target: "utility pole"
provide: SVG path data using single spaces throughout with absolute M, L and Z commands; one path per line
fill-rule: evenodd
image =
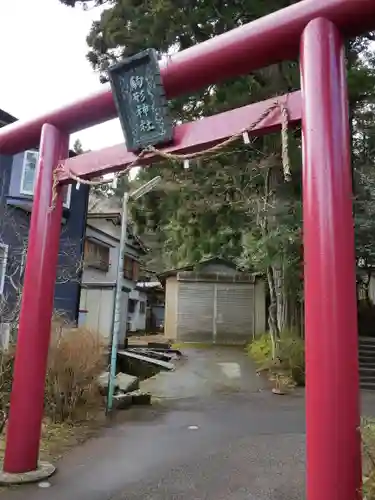
M 115 300 L 113 326 L 111 350 L 111 355 L 107 402 L 107 413 L 111 412 L 113 405 L 113 400 L 115 385 L 118 345 L 121 326 L 121 321 L 125 321 L 125 343 L 126 341 L 126 318 L 121 318 L 122 306 L 122 279 L 126 246 L 128 218 L 128 204 L 130 200 L 136 200 L 148 193 L 161 181 L 161 177 L 157 176 L 152 179 L 131 193 L 125 192 L 123 196 L 122 206 L 120 243 L 118 259 L 115 295 Z

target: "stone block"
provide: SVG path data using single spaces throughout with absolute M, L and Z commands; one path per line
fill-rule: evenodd
M 132 399 L 132 404 L 135 405 L 150 405 L 151 403 L 151 394 L 138 390 L 130 393 L 129 395 L 131 395 Z
M 139 387 L 139 379 L 136 377 L 128 374 L 122 373 L 118 373 L 116 377 L 116 387 L 121 391 L 125 393 L 127 392 L 131 392 L 137 390 Z
M 122 410 L 130 408 L 132 405 L 132 398 L 131 394 L 127 393 L 118 393 L 114 395 L 113 400 L 113 408 L 117 410 Z

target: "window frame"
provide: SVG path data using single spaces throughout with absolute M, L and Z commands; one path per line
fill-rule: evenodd
M 39 152 L 31 149 L 32 150 L 27 150 L 23 152 L 22 168 L 20 184 L 20 188 L 19 190 L 20 194 L 33 197 L 35 192 L 37 170 L 39 158 Z M 32 153 L 36 155 L 36 161 L 35 176 L 33 186 L 33 190 L 31 191 L 24 189 L 24 184 L 28 153 Z M 66 208 L 70 208 L 71 201 L 72 185 L 70 184 L 66 187 L 61 188 L 66 189 L 65 193 L 65 198 L 62 205 Z
M 84 260 L 84 266 L 101 271 L 105 273 L 109 272 L 110 268 L 110 247 L 97 241 L 90 239 L 86 238 L 85 240 L 83 260 Z M 93 246 L 100 250 L 101 249 L 106 251 L 108 255 L 108 259 L 106 261 L 102 259 L 98 261 L 91 261 L 91 262 L 87 260 L 87 248 L 90 244 Z
M 124 261 L 122 275 L 123 273 L 123 278 L 129 281 L 137 282 L 139 278 L 140 269 L 140 264 L 138 260 L 134 257 L 131 255 L 125 254 L 124 257 Z M 131 265 L 126 265 L 129 264 Z
M 35 181 L 36 177 L 34 177 L 33 188 L 31 191 L 24 188 L 25 175 L 26 171 L 27 159 L 29 153 L 33 153 L 36 157 L 36 161 L 35 174 L 36 175 L 39 156 L 38 152 L 34 150 L 26 150 L 23 154 L 22 169 L 20 185 L 20 193 L 24 195 L 34 196 L 35 186 Z
M 4 250 L 4 260 L 1 266 L 0 265 L 1 270 L 0 285 L 0 295 L 2 296 L 4 293 L 5 284 L 6 272 L 8 258 L 9 252 L 9 245 L 2 243 L 0 243 L 0 248 Z

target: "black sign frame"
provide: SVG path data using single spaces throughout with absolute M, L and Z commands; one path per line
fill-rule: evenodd
M 150 146 L 165 145 L 173 140 L 173 126 L 168 110 L 168 104 L 161 78 L 156 49 L 148 49 L 123 60 L 108 69 L 108 74 L 116 107 L 128 150 L 133 151 L 138 151 Z

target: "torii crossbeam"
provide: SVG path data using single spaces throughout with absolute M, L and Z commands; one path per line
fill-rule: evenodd
M 359 409 L 358 339 L 356 298 L 348 101 L 343 37 L 358 35 L 375 28 L 375 0 L 305 0 L 177 54 L 161 68 L 162 79 L 169 98 L 284 60 L 300 57 L 302 92 L 287 96 L 293 122 L 302 118 L 303 140 L 303 192 L 304 214 L 306 378 L 307 496 L 308 500 L 352 500 L 360 498 L 361 476 Z M 54 169 L 61 163 L 65 170 L 60 177 L 61 182 L 67 182 L 69 171 L 87 178 L 119 169 L 134 158 L 121 145 L 67 160 L 69 134 L 115 117 L 115 108 L 110 91 L 106 88 L 97 94 L 35 119 L 10 125 L 0 130 L 0 152 L 13 154 L 40 144 L 39 172 L 33 207 L 18 340 L 4 470 L 9 473 L 20 473 L 34 470 L 37 466 L 41 423 L 43 412 L 43 397 L 62 209 L 62 196 L 59 195 L 55 209 L 49 212 Z M 265 103 L 230 111 L 228 123 L 221 123 L 220 115 L 209 119 L 212 126 L 203 128 L 198 124 L 187 124 L 176 128 L 174 150 L 187 151 L 212 144 L 252 122 L 257 111 L 261 113 Z M 259 125 L 255 133 L 264 133 L 280 125 L 280 116 L 276 113 Z M 152 159 L 145 157 L 142 161 L 147 163 Z

